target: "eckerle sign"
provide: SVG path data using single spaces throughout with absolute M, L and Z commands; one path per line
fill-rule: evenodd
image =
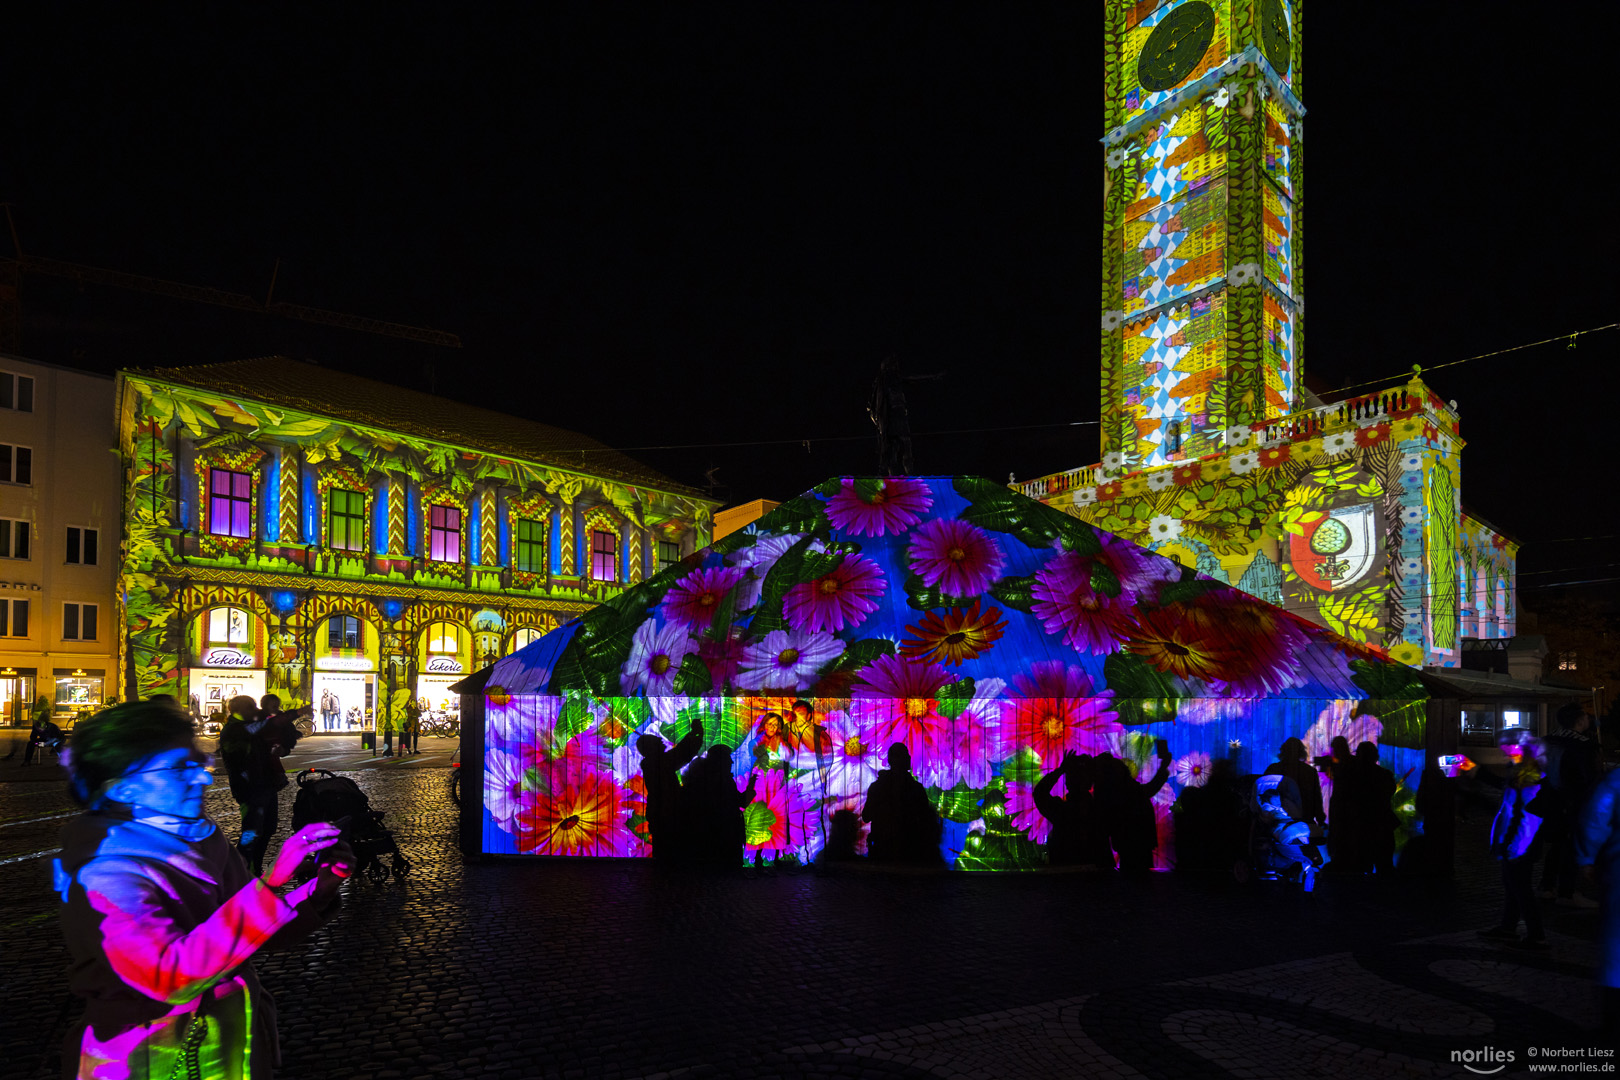
M 213 667 L 250 668 L 254 666 L 254 659 L 252 655 L 241 650 L 233 648 L 211 648 L 204 654 L 202 662 L 204 666 Z
M 427 673 L 437 673 L 458 674 L 462 672 L 463 666 L 459 660 L 451 657 L 436 656 L 429 659 L 426 668 Z

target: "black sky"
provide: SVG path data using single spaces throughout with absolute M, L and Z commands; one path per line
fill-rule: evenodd
M 277 299 L 454 331 L 467 343 L 459 352 L 33 277 L 24 281 L 24 354 L 93 369 L 206 362 L 280 351 L 583 431 L 620 447 L 783 440 L 786 444 L 637 453 L 690 484 L 715 465 L 724 500 L 789 496 L 833 473 L 870 471 L 876 454 L 863 408 L 878 361 L 892 352 L 912 371 L 948 373 L 912 393 L 915 431 L 1053 426 L 918 438 L 917 471 L 1033 476 L 1097 460 L 1097 418 L 1102 12 L 1099 5 L 550 5 L 300 9 L 53 7 L 11 27 L 0 46 L 0 200 L 13 202 L 25 251 L 263 296 L 278 257 Z M 1613 74 L 1580 43 L 1613 39 L 1616 4 L 1567 4 L 1540 14 L 1479 2 L 1369 5 L 1315 1 L 1304 16 L 1306 370 L 1333 387 L 1617 321 Z M 1612 376 L 1620 331 L 1435 372 L 1430 383 L 1462 406 L 1465 503 L 1529 544 L 1522 570 L 1608 563 L 1610 543 L 1535 545 L 1536 541 L 1620 532 L 1611 486 Z

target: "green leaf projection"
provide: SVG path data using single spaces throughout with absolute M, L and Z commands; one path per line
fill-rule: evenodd
M 1319 754 L 1336 735 L 1383 743 L 1384 763 L 1413 785 L 1418 777 L 1425 693 L 1407 668 L 1176 561 L 984 480 L 957 478 L 836 479 L 756 522 L 741 540 L 710 547 L 492 666 L 486 687 L 484 850 L 504 854 L 643 856 L 649 852 L 637 740 L 651 734 L 673 745 L 703 718 L 705 745 L 730 747 L 738 790 L 753 773 L 758 797 L 746 812 L 747 849 L 809 861 L 819 856 L 837 813 L 859 811 L 891 745 L 902 744 L 944 825 L 944 856 L 959 869 L 1014 869 L 1040 866 L 1050 826 L 1035 806 L 1034 787 L 1071 752 L 1111 756 L 1144 781 L 1159 767 L 1153 740 L 1167 739 L 1172 778 L 1154 799 L 1160 867 L 1175 863 L 1173 808 L 1182 793 L 1207 781 L 1212 761 L 1233 757 L 1240 772 L 1260 770 L 1283 739 L 1297 735 Z M 634 724 L 613 744 L 575 718 L 582 710 Z M 1390 741 L 1369 697 L 1402 719 Z M 1354 469 L 1341 475 L 1352 488 L 1365 482 Z M 937 589 L 940 607 L 914 603 Z

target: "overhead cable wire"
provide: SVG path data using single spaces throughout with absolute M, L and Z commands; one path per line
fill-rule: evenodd
M 1422 366 L 1419 373 L 1423 374 L 1477 360 L 1503 355 L 1558 342 L 1567 342 L 1567 348 L 1574 349 L 1579 336 L 1620 328 L 1620 321 L 1600 326 L 1558 335 L 1553 337 L 1437 364 Z M 1404 380 L 1410 376 L 1404 374 L 1374 379 L 1337 388 L 1328 392 L 1336 394 L 1375 385 L 1381 385 Z

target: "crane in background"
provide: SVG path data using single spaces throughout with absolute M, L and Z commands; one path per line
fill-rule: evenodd
M 456 334 L 273 300 L 279 263 L 277 259 L 266 298 L 262 303 L 248 295 L 25 254 L 19 242 L 10 204 L 4 204 L 15 257 L 0 259 L 0 351 L 17 353 L 21 351 L 21 277 L 26 273 L 47 275 L 87 284 L 102 285 L 357 331 L 394 337 L 449 348 L 462 348 L 462 342 Z

